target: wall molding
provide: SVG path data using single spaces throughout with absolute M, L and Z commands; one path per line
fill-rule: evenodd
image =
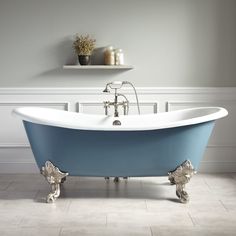
M 209 104 L 209 103 L 220 104 L 217 106 L 231 105 L 235 105 L 236 107 L 236 99 L 234 100 L 229 100 L 209 99 L 208 101 L 204 100 L 194 101 L 167 101 L 166 106 L 166 110 L 167 112 L 172 111 L 171 108 L 172 107 L 174 107 L 176 105 L 184 106 L 185 105 L 191 105 L 195 106 L 197 105 L 201 106 L 205 106 Z
M 84 112 L 84 110 L 83 108 L 87 106 L 88 107 L 103 107 L 103 102 L 91 101 L 89 102 L 77 102 L 76 105 L 76 112 Z M 158 113 L 159 111 L 159 103 L 154 101 L 141 101 L 143 102 L 139 102 L 141 108 L 142 107 L 148 107 L 148 106 L 152 107 L 153 111 L 153 113 Z M 136 103 L 134 102 L 129 102 L 129 106 L 132 107 L 136 107 Z
M 69 111 L 70 104 L 69 102 L 51 101 L 39 101 L 35 102 L 33 101 L 29 102 L 23 101 L 17 101 L 13 100 L 15 101 L 7 101 L 1 102 L 0 100 L 0 107 L 5 106 L 5 107 L 12 106 L 49 106 L 65 106 L 63 107 L 65 111 Z M 26 143 L 0 143 L 0 148 L 30 148 L 30 145 Z
M 104 87 L 96 87 L 90 88 L 92 87 L 64 88 L 27 88 L 29 87 L 13 88 L 8 87 L 4 88 L 0 88 L 0 95 L 5 95 L 3 94 L 12 95 L 10 94 L 17 95 L 41 95 L 39 94 L 45 95 L 60 94 L 58 95 L 69 94 L 93 94 L 91 95 L 98 94 L 103 94 Z M 142 94 L 210 94 L 236 94 L 236 87 L 136 87 L 137 91 Z M 133 89 L 128 87 L 121 89 L 129 93 L 133 93 Z
M 3 101 L 5 102 L 0 102 L 0 106 L 10 106 L 8 105 L 12 106 L 16 105 L 23 106 L 29 106 L 27 105 L 33 106 L 31 105 L 36 106 L 46 106 L 44 105 L 51 106 L 64 106 L 64 110 L 67 111 L 69 111 L 70 103 L 68 102 L 57 102 L 59 101 L 54 102 L 52 101 L 48 102 L 43 101 L 33 102 L 17 101 Z M 0 94 L 1 96 L 1 92 Z

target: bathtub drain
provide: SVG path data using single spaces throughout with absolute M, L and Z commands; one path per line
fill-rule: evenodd
M 113 123 L 113 125 L 121 125 L 121 122 L 118 120 L 114 120 Z

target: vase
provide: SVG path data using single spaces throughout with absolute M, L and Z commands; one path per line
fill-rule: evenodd
M 88 65 L 90 62 L 90 55 L 78 55 L 78 58 L 80 65 Z

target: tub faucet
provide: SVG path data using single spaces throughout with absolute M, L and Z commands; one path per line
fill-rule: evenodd
M 137 104 L 138 110 L 139 115 L 140 113 L 139 103 L 136 90 L 132 83 L 131 83 L 127 81 L 113 81 L 115 82 L 111 82 L 107 83 L 105 88 L 103 91 L 103 92 L 108 93 L 110 92 L 109 88 L 115 90 L 115 97 L 113 102 L 107 101 L 104 102 L 105 114 L 108 115 L 108 109 L 110 106 L 114 106 L 114 117 L 119 117 L 119 113 L 118 110 L 119 106 L 123 107 L 124 113 L 124 115 L 128 115 L 129 107 L 129 102 L 127 98 L 124 94 L 118 93 L 117 90 L 121 88 L 124 84 L 128 84 L 132 86 L 135 92 Z M 123 97 L 125 100 L 126 101 L 118 102 L 118 97 Z
M 108 108 L 110 108 L 110 106 L 114 106 L 114 117 L 119 117 L 119 114 L 118 109 L 121 105 L 122 109 L 123 107 L 124 115 L 128 115 L 129 106 L 129 102 L 125 96 L 122 94 L 116 92 L 118 91 L 115 91 L 115 98 L 113 102 L 108 101 L 104 101 L 105 115 L 108 115 Z M 126 101 L 118 102 L 118 97 L 124 97 Z

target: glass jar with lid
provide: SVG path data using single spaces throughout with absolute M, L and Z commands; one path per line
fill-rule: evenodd
M 115 52 L 115 65 L 124 65 L 124 54 L 122 49 L 116 49 Z

